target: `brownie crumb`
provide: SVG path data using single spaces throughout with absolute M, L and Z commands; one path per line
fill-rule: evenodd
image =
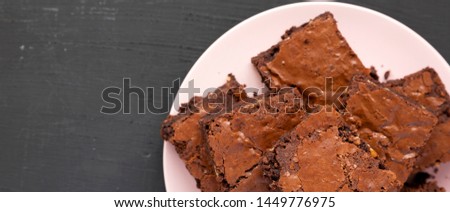
M 265 174 L 272 179 L 271 188 L 275 191 L 303 191 L 307 192 L 342 191 L 395 191 L 400 188 L 403 183 L 398 181 L 395 174 L 391 171 L 386 169 L 382 169 L 383 165 L 367 151 L 351 141 L 351 137 L 359 137 L 359 135 L 350 131 L 351 127 L 346 124 L 338 112 L 322 112 L 305 117 L 303 121 L 290 132 L 281 137 L 275 146 L 273 152 L 266 154 L 268 159 L 266 162 L 267 166 Z
M 377 81 L 379 80 L 379 75 L 378 77 L 377 71 L 372 65 L 370 68 L 370 75 L 373 79 Z
M 423 172 L 419 172 L 415 174 L 411 176 L 410 176 L 407 182 L 405 182 L 404 186 L 401 191 L 406 192 L 443 192 L 446 190 L 443 188 L 438 186 L 436 181 L 430 181 L 435 178 L 433 177 L 435 176 L 428 174 L 430 173 Z
M 390 71 L 386 71 L 384 74 L 384 79 L 387 80 L 389 79 L 390 75 Z
M 430 179 L 433 176 L 426 172 L 419 172 L 414 175 L 410 177 L 406 183 L 407 185 L 412 186 L 418 186 L 422 184 L 425 184 L 429 178 Z

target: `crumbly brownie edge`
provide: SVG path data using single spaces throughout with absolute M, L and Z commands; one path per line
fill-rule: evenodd
M 437 182 L 433 180 L 434 176 L 430 175 L 429 173 L 423 172 L 418 172 L 412 175 L 411 175 L 407 182 L 406 181 L 401 191 L 404 192 L 445 192 L 445 188 L 438 186 Z
M 195 102 L 202 99 L 198 97 L 194 97 L 187 103 L 182 103 L 179 109 L 179 113 L 175 115 L 168 115 L 166 119 L 162 122 L 160 134 L 163 140 L 168 141 L 170 141 L 172 136 L 173 136 L 174 131 L 172 125 L 178 121 L 182 119 L 187 118 L 193 114 L 189 108 L 195 108 Z
M 388 87 L 387 88 L 384 84 L 377 81 L 370 77 L 360 74 L 353 76 L 352 82 L 359 82 L 366 83 L 367 87 L 371 90 L 382 89 L 389 91 L 394 95 L 399 97 L 408 105 L 414 107 L 423 109 L 428 112 L 432 115 L 436 117 L 435 114 L 434 114 L 427 110 L 424 106 L 409 98 L 405 96 L 394 91 Z M 359 91 L 358 85 L 356 83 L 352 83 L 349 88 L 348 91 L 348 95 L 351 96 Z M 345 98 L 346 101 L 349 98 Z
M 190 116 L 198 110 L 196 104 L 202 103 L 203 97 L 194 96 L 196 97 L 191 98 L 188 103 L 182 103 L 178 111 L 179 113 L 175 115 L 170 115 L 162 122 L 160 134 L 163 140 L 170 141 L 172 136 L 174 132 L 172 126 L 176 122 L 182 119 L 186 118 Z M 227 78 L 227 82 L 213 92 L 222 91 L 226 91 L 246 86 L 239 83 L 233 74 L 228 74 Z
M 298 134 L 294 139 L 291 131 L 282 136 L 274 147 L 272 151 L 267 152 L 264 154 L 262 162 L 264 170 L 264 175 L 271 180 L 271 184 L 269 186 L 271 190 L 277 192 L 282 191 L 278 185 L 278 181 L 280 177 L 281 168 L 277 158 L 279 149 L 285 149 L 288 144 L 292 143 L 298 145 L 303 141 L 298 140 Z M 350 130 L 350 126 L 342 120 L 341 124 L 338 124 L 338 130 L 343 142 L 349 143 L 357 147 L 357 148 L 370 155 L 371 153 L 370 149 L 368 144 L 363 141 L 358 139 L 359 144 L 355 143 L 355 138 L 357 138 L 357 132 Z M 321 128 L 320 127 L 320 131 L 325 131 L 335 125 L 326 125 Z M 379 169 L 385 169 L 380 160 L 376 160 L 379 164 Z M 346 174 L 346 179 L 347 183 L 351 184 L 351 181 L 347 175 L 348 173 L 344 170 Z M 306 116 L 303 120 L 310 118 L 312 116 Z M 395 189 L 401 189 L 397 185 Z M 294 127 L 293 131 L 296 129 Z M 352 191 L 357 191 L 356 189 Z
M 280 165 L 277 160 L 276 157 L 277 157 L 276 148 L 284 148 L 286 144 L 290 142 L 290 140 L 288 137 L 289 132 L 287 134 L 281 137 L 279 141 L 275 146 L 273 151 L 266 152 L 263 156 L 262 161 L 262 165 L 264 170 L 264 174 L 271 182 L 269 185 L 269 190 L 274 191 L 278 192 L 282 190 L 277 186 L 277 183 L 280 177 Z
M 186 142 L 177 142 L 173 140 L 174 132 L 173 125 L 178 122 L 188 119 L 193 115 L 199 112 L 201 108 L 196 108 L 203 103 L 203 97 L 196 96 L 191 99 L 188 103 L 184 103 L 180 106 L 178 115 L 170 115 L 164 120 L 162 124 L 160 133 L 163 140 L 167 141 L 174 145 L 177 152 L 181 157 L 186 151 Z M 228 74 L 226 83 L 216 89 L 213 93 L 222 92 L 224 94 L 223 98 L 234 102 L 238 102 L 247 97 L 243 89 L 245 86 L 244 84 L 240 84 L 236 79 L 234 75 Z M 204 154 L 199 152 L 188 159 L 183 159 L 186 165 L 186 168 L 191 172 L 189 166 L 191 165 L 202 167 L 202 170 L 211 169 L 207 167 L 202 163 L 209 163 L 207 158 L 201 158 Z M 200 179 L 195 178 L 198 188 L 208 191 L 212 191 L 209 185 L 205 186 L 209 188 L 204 187 L 201 181 L 206 180 L 208 185 L 214 180 L 208 175 L 207 177 L 206 175 Z M 204 147 L 200 145 L 197 149 L 199 151 L 203 150 Z M 227 105 L 223 105 L 224 109 Z M 237 90 L 240 93 L 236 93 Z M 201 128 L 199 130 L 201 133 Z M 197 162 L 202 161 L 204 162 Z
M 392 95 L 396 96 L 407 105 L 418 110 L 422 110 L 424 115 L 428 117 L 433 120 L 434 124 L 433 129 L 436 125 L 438 120 L 434 113 L 428 111 L 425 107 L 403 95 L 401 95 L 389 88 L 388 88 L 381 83 L 367 77 L 363 75 L 357 75 L 353 78 L 353 82 L 349 90 L 349 96 L 351 96 L 359 91 L 358 84 L 363 82 L 370 91 L 383 89 L 392 93 Z M 426 142 L 431 136 L 432 132 L 429 132 L 427 138 L 425 138 L 423 147 L 410 147 L 410 150 L 414 150 L 418 154 L 415 158 L 411 158 L 410 165 L 414 166 L 420 153 L 426 146 Z M 387 160 L 385 163 L 389 163 Z M 410 171 L 413 172 L 413 170 Z M 413 168 L 415 167 L 410 167 Z
M 441 106 L 439 111 L 432 112 L 429 108 L 429 111 L 434 113 L 434 115 L 438 117 L 440 122 L 443 122 L 450 119 L 450 96 L 446 90 L 445 86 L 442 82 L 438 74 L 434 69 L 429 67 L 425 67 L 419 71 L 412 74 L 406 76 L 400 79 L 390 80 L 382 84 L 384 86 L 388 88 L 400 87 L 404 87 L 405 83 L 406 83 L 406 79 L 411 78 L 415 78 L 419 76 L 422 72 L 426 72 L 430 73 L 433 80 L 434 85 L 432 91 L 433 89 L 434 96 L 441 96 L 446 99 L 446 102 Z M 414 100 L 408 97 L 404 94 L 397 92 L 394 89 L 393 92 L 402 97 L 409 100 L 417 105 L 422 105 Z M 445 94 L 443 96 L 438 93 Z
M 270 78 L 274 73 L 271 72 L 266 65 L 268 63 L 275 57 L 279 50 L 281 43 L 293 33 L 297 31 L 301 30 L 307 26 L 310 22 L 321 19 L 325 19 L 330 17 L 333 18 L 332 13 L 328 12 L 323 13 L 311 20 L 305 23 L 300 26 L 294 26 L 287 30 L 285 32 L 281 37 L 282 40 L 265 51 L 261 52 L 256 56 L 252 57 L 251 60 L 252 64 L 258 69 L 258 72 L 262 78 L 262 82 L 270 89 L 272 89 L 270 82 Z M 339 31 L 337 31 L 338 35 L 345 40 Z
M 333 14 L 327 11 L 314 18 L 298 27 L 294 26 L 287 30 L 285 32 L 281 37 L 282 40 L 265 51 L 259 53 L 258 55 L 251 58 L 251 61 L 258 71 L 258 72 L 262 78 L 262 82 L 270 89 L 274 89 L 270 84 L 271 75 L 276 75 L 275 73 L 271 72 L 267 66 L 267 63 L 271 62 L 278 52 L 281 44 L 284 40 L 291 36 L 292 33 L 299 31 L 306 27 L 309 23 L 320 19 L 324 19 L 331 18 L 336 25 L 338 23 L 334 18 Z M 346 43 L 350 51 L 349 54 L 353 55 L 357 58 L 357 55 L 350 46 L 345 38 L 338 29 L 336 33 L 339 38 Z M 378 80 L 378 76 L 376 70 L 372 67 L 369 74 L 373 79 Z
M 242 101 L 233 106 L 233 109 L 231 113 L 217 114 L 209 114 L 202 118 L 199 122 L 201 126 L 202 133 L 204 145 L 211 158 L 213 154 L 214 156 L 214 152 L 211 148 L 208 142 L 209 126 L 216 118 L 220 117 L 229 120 L 232 118 L 232 113 L 246 106 L 251 105 L 259 104 L 265 98 L 270 98 L 273 92 L 267 92 L 256 96 L 253 98 L 248 98 L 247 101 Z M 222 185 L 222 190 L 226 191 L 230 191 L 234 189 L 238 186 L 240 180 L 244 180 L 248 178 L 242 175 L 237 182 L 236 186 L 232 186 L 228 183 L 226 181 L 222 172 L 221 174 L 214 165 L 216 173 L 217 179 Z M 277 96 L 280 95 L 284 95 L 284 94 L 292 91 L 300 95 L 295 88 L 290 88 L 292 89 L 288 89 L 282 90 L 277 92 Z M 264 163 L 260 162 L 256 164 L 252 167 L 245 172 L 252 172 L 256 168 L 260 166 L 265 167 Z

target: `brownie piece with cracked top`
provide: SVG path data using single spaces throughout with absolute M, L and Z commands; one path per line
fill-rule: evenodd
M 207 117 L 202 120 L 204 129 L 205 141 L 209 149 L 218 179 L 223 187 L 224 191 L 269 191 L 269 180 L 263 174 L 261 163 L 262 156 L 267 150 L 271 149 L 280 136 L 294 128 L 300 121 L 302 117 L 306 114 L 302 107 L 302 101 L 301 96 L 296 89 L 290 88 L 273 94 L 269 93 L 260 95 L 250 101 L 239 104 L 235 107 L 231 113 Z
M 257 69 L 266 85 L 271 88 L 277 88 L 293 86 L 299 88 L 303 92 L 306 88 L 315 87 L 325 91 L 325 78 L 329 77 L 333 78 L 333 87 L 336 89 L 342 86 L 348 86 L 352 78 L 355 74 L 361 74 L 370 75 L 371 71 L 365 67 L 349 45 L 338 29 L 336 21 L 330 12 L 326 12 L 299 27 L 293 27 L 285 32 L 280 42 L 269 49 L 252 58 L 252 62 Z
M 382 165 L 378 159 L 374 158 L 367 146 L 358 136 L 357 132 L 350 132 L 351 126 L 346 123 L 341 115 L 335 111 L 329 112 L 322 110 L 321 112 L 308 116 L 289 133 L 281 138 L 272 152 L 267 153 L 264 163 L 266 166 L 266 175 L 272 179 L 271 188 L 276 191 L 303 191 L 307 192 L 344 191 L 395 191 L 400 187 L 401 183 L 396 179 L 396 175 L 392 171 L 383 169 Z
M 220 191 L 220 183 L 216 180 L 216 176 L 207 150 L 203 145 L 202 139 L 203 139 L 201 127 L 199 124 L 200 119 L 211 113 L 228 112 L 232 109 L 232 105 L 239 102 L 246 97 L 244 90 L 244 85 L 239 84 L 236 80 L 234 76 L 230 74 L 227 79 L 227 82 L 212 93 L 208 94 L 210 99 L 214 99 L 214 106 L 210 107 L 205 101 L 206 98 L 200 97 L 194 97 L 186 104 L 182 104 L 177 115 L 169 115 L 162 124 L 161 133 L 162 138 L 175 146 L 176 150 L 180 157 L 185 163 L 188 170 L 195 179 L 197 183 L 197 187 L 204 191 Z
M 450 161 L 450 97 L 445 88 L 445 86 L 434 69 L 428 67 L 398 80 L 387 81 L 384 85 L 394 91 L 422 105 L 430 111 L 434 113 L 439 119 L 437 126 L 433 130 L 430 138 L 417 160 L 416 165 L 419 170 L 442 162 L 446 162 Z
M 349 90 L 349 96 L 346 100 L 346 121 L 355 125 L 361 139 L 368 143 L 375 156 L 385 165 L 387 169 L 393 171 L 400 182 L 404 183 L 413 170 L 417 157 L 422 151 L 428 139 L 430 138 L 431 132 L 437 122 L 436 116 L 421 106 L 412 102 L 369 78 L 362 75 L 358 75 L 353 78 L 353 82 Z

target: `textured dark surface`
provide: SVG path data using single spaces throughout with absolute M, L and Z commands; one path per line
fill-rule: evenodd
M 108 86 L 121 86 L 123 77 L 130 77 L 132 85 L 143 87 L 151 86 L 158 88 L 171 85 L 172 80 L 184 77 L 195 61 L 210 44 L 226 31 L 244 19 L 267 9 L 295 1 L 234 0 L 230 1 L 170 0 L 127 1 L 115 0 L 67 0 L 63 1 L 39 0 L 2 0 L 0 4 L 0 111 L 2 115 L 0 122 L 0 191 L 164 191 L 162 164 L 162 141 L 159 136 L 160 123 L 166 115 L 139 115 L 134 109 L 130 115 L 104 115 L 99 112 L 103 103 L 100 97 L 102 90 Z M 450 56 L 450 27 L 450 5 L 447 0 L 431 1 L 410 0 L 388 1 L 367 1 L 345 1 L 368 7 L 389 15 L 410 27 L 432 43 L 448 62 Z M 159 95 L 155 95 L 155 104 L 160 105 Z

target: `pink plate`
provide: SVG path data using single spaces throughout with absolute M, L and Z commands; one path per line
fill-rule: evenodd
M 285 30 L 295 25 L 300 25 L 326 11 L 332 12 L 338 22 L 339 29 L 362 61 L 367 67 L 374 66 L 381 76 L 387 70 L 391 71 L 390 79 L 398 78 L 417 71 L 427 66 L 433 67 L 438 73 L 449 91 L 450 85 L 450 69 L 448 64 L 438 52 L 424 39 L 405 25 L 381 13 L 362 7 L 341 3 L 309 2 L 311 3 L 299 3 L 282 6 L 258 14 L 242 22 L 228 31 L 210 46 L 197 61 L 185 78 L 181 86 L 183 88 L 188 86 L 188 82 L 193 79 L 196 87 L 201 88 L 201 93 L 207 88 L 219 86 L 223 84 L 228 73 L 232 73 L 236 76 L 238 81 L 245 84 L 249 87 L 259 88 L 263 86 L 259 75 L 250 62 L 250 58 L 278 42 Z M 195 181 L 185 168 L 184 164 L 178 156 L 173 146 L 166 142 L 164 146 L 164 154 L 163 158 L 165 182 L 167 191 L 199 191 L 195 185 Z M 439 185 L 450 191 L 450 164 L 442 164 L 438 173 L 437 178 Z M 179 95 L 179 102 L 187 102 L 187 95 Z M 176 114 L 176 110 L 172 107 L 171 114 Z

